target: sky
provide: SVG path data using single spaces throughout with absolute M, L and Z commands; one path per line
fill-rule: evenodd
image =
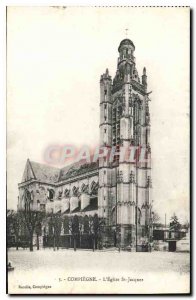
M 122 39 L 126 38 L 125 29 L 128 28 L 127 37 L 133 41 L 136 48 L 135 53 L 137 69 L 141 77 L 144 65 L 147 69 L 148 83 L 148 90 L 153 92 L 150 96 L 152 165 L 153 166 L 152 177 L 154 209 L 159 214 L 162 222 L 167 215 L 167 222 L 174 211 L 182 222 L 189 219 L 189 45 L 189 8 L 134 8 L 56 7 L 35 7 L 9 7 L 7 14 L 7 185 L 7 202 L 8 208 L 16 209 L 18 193 L 18 184 L 21 180 L 27 158 L 44 164 L 44 153 L 49 145 L 59 145 L 72 144 L 77 146 L 86 145 L 93 147 L 99 143 L 99 82 L 100 76 L 108 68 L 113 78 L 116 71 L 119 44 Z

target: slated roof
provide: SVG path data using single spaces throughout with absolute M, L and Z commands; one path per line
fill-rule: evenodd
M 54 183 L 58 182 L 59 175 L 60 171 L 60 169 L 43 164 L 38 163 L 36 162 L 30 161 L 30 163 L 32 167 L 34 173 L 37 180 L 42 181 L 48 183 Z
M 62 169 L 54 167 L 48 165 L 35 162 L 28 159 L 25 168 L 22 179 L 22 183 L 32 179 L 38 180 L 45 183 L 49 183 L 53 184 L 85 173 L 90 171 L 95 170 L 98 168 L 98 162 L 86 163 L 86 161 L 82 160 L 76 163 L 74 163 L 63 168 Z
M 80 161 L 78 162 L 61 169 L 60 172 L 59 181 L 65 180 L 70 178 L 76 176 L 95 170 L 98 168 L 98 162 L 87 163 L 84 161 Z

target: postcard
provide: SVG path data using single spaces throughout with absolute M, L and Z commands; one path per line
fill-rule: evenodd
M 7 278 L 7 294 L 143 294 L 190 294 L 190 151 L 189 147 L 190 133 L 190 7 L 118 7 L 24 6 L 7 6 Z

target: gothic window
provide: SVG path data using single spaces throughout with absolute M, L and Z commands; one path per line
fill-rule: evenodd
M 32 190 L 31 192 L 31 198 L 33 201 L 34 198 L 34 194 Z
M 136 124 L 138 121 L 138 115 L 139 105 L 138 100 L 139 99 L 135 98 L 134 105 L 134 120 Z
M 85 184 L 83 183 L 81 188 L 81 192 L 84 192 L 85 190 Z
M 141 123 L 141 108 L 142 110 L 141 104 L 139 104 L 138 111 L 138 122 Z
M 138 130 L 138 146 L 141 142 L 141 127 L 139 125 Z
M 146 127 L 146 137 L 145 135 L 146 141 L 146 146 L 148 143 L 148 129 Z
M 106 127 L 104 130 L 104 133 L 106 133 Z
M 122 106 L 118 106 L 118 117 L 120 118 L 122 115 Z
M 107 95 L 107 89 L 105 89 L 104 92 L 105 95 Z
M 116 210 L 115 206 L 112 210 L 112 223 L 115 224 L 116 220 Z
M 31 199 L 31 195 L 29 191 L 27 190 L 25 191 L 24 204 L 25 210 L 30 210 L 33 204 L 33 201 Z
M 97 195 L 98 191 L 98 182 L 97 184 L 94 180 L 91 184 L 90 188 L 91 194 L 96 195 Z
M 116 108 L 114 108 L 113 111 L 113 122 L 117 121 L 116 120 Z
M 61 191 L 59 191 L 58 196 L 59 199 L 61 199 L 62 195 L 63 192 Z
M 53 189 L 49 189 L 48 192 L 48 199 L 51 201 L 55 200 L 54 199 L 54 194 L 55 194 Z
M 139 102 L 135 101 L 134 110 L 134 123 L 137 124 L 139 120 L 139 116 L 138 112 L 139 110 L 138 103 Z
M 78 187 L 77 189 L 74 185 L 72 192 L 73 192 L 73 196 L 78 196 Z
M 25 201 L 26 202 L 30 202 L 31 198 L 31 195 L 29 191 L 27 190 L 25 190 L 25 195 L 24 193 Z
M 105 104 L 104 107 L 104 109 L 107 109 L 107 104 Z
M 64 194 L 65 197 L 68 197 L 70 192 L 68 189 L 65 189 Z
M 87 183 L 85 186 L 84 182 L 81 188 L 81 191 L 84 192 L 88 192 L 88 189 L 89 187 Z

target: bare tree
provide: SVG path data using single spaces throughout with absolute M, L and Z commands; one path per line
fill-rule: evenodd
M 61 231 L 62 225 L 62 219 L 60 214 L 56 213 L 57 214 L 52 213 L 50 217 L 50 224 L 52 232 L 53 240 L 53 248 L 55 252 L 56 248 L 57 248 L 58 251 L 59 249 L 59 243 Z
M 41 222 L 37 222 L 35 229 L 36 235 L 36 241 L 37 249 L 38 251 L 40 247 L 39 246 L 39 237 L 41 236 L 42 232 L 42 226 Z
M 32 198 L 31 200 L 31 195 L 29 191 L 27 189 L 25 192 L 25 203 L 23 208 L 18 211 L 19 218 L 22 223 L 26 226 L 28 232 L 29 238 L 29 247 L 30 251 L 33 251 L 33 235 L 38 224 L 41 224 L 45 214 L 42 212 L 38 210 L 34 209 L 33 202 Z
M 156 211 L 152 212 L 152 223 L 154 224 L 159 222 L 160 221 L 160 217 Z
M 77 215 L 74 215 L 73 219 L 72 217 L 71 230 L 72 234 L 74 243 L 74 251 L 76 251 L 76 244 L 77 238 L 79 235 L 79 220 Z
M 16 250 L 18 250 L 18 246 L 20 230 L 20 221 L 19 214 L 16 212 L 12 210 L 8 210 L 7 213 L 7 236 L 14 234 L 15 238 Z

